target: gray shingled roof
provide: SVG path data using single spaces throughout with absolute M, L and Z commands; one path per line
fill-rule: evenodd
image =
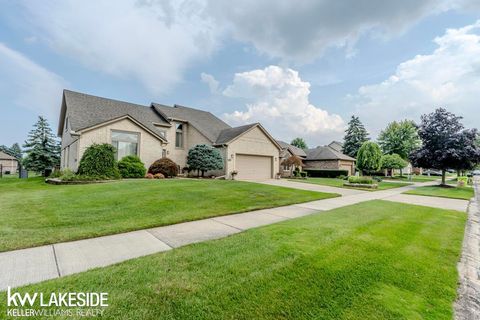
M 152 106 L 161 113 L 172 119 L 176 119 L 188 121 L 188 122 L 213 143 L 216 141 L 222 131 L 226 129 L 232 128 L 227 124 L 211 113 L 206 111 L 200 110 L 178 105 L 171 107 L 166 106 L 156 103 L 152 103 Z
M 305 160 L 348 160 L 355 161 L 355 159 L 336 150 L 328 146 L 318 146 L 317 148 L 311 149 L 306 150 L 306 152 L 307 156 Z
M 302 149 L 287 143 L 283 141 L 277 140 L 278 144 L 283 148 L 286 149 L 290 149 L 291 152 L 295 155 L 301 157 L 306 157 L 306 154 L 304 150 Z
M 1 151 L 0 152 L 0 160 L 17 160 L 16 158 Z
M 340 142 L 338 141 L 332 141 L 328 146 L 339 152 L 342 152 L 343 146 L 344 145 Z
M 156 134 L 160 135 L 160 130 L 152 123 L 160 123 L 169 124 L 160 116 L 159 116 L 153 108 L 141 105 L 115 100 L 95 96 L 66 90 L 64 90 L 64 95 L 66 107 L 66 115 L 71 129 L 75 131 L 88 128 L 102 123 L 128 115 Z M 59 128 L 59 134 L 61 134 L 61 129 L 64 123 L 60 123 Z
M 223 144 L 228 142 L 247 131 L 251 128 L 259 124 L 257 123 L 252 123 L 254 124 L 250 124 L 232 128 L 225 129 L 220 132 L 217 139 L 216 138 L 215 144 L 218 145 Z

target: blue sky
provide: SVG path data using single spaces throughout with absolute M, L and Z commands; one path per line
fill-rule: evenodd
M 136 1 L 13 1 L 0 0 L 0 144 L 22 143 L 38 115 L 45 115 L 56 131 L 62 88 L 148 105 L 152 101 L 170 105 L 177 103 L 210 111 L 233 125 L 260 121 L 275 137 L 288 141 L 297 136 L 303 136 L 311 146 L 325 144 L 334 139 L 341 140 L 348 118 L 353 114 L 359 115 L 373 137 L 390 121 L 406 118 L 418 121 L 421 115 L 441 105 L 464 117 L 466 126 L 475 127 L 480 120 L 477 110 L 478 90 L 480 83 L 480 4 L 472 0 L 416 1 L 353 1 L 340 4 L 334 1 L 242 1 L 233 8 L 225 1 L 190 0 L 173 2 L 148 0 Z

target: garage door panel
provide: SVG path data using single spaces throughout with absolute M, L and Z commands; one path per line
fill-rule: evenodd
M 268 179 L 272 178 L 272 157 L 266 156 L 249 155 L 241 154 L 236 154 L 236 169 L 238 172 L 237 179 L 255 180 L 264 179 Z

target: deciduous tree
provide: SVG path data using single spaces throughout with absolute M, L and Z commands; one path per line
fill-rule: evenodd
M 384 169 L 389 170 L 394 169 L 401 170 L 406 167 L 408 163 L 404 160 L 397 154 L 386 154 L 388 155 L 383 155 L 381 159 L 381 168 Z
M 380 147 L 376 143 L 372 142 L 365 142 L 360 148 L 358 152 L 357 159 L 357 168 L 363 173 L 361 174 L 367 173 L 371 173 L 376 171 L 380 169 L 382 154 Z
M 290 144 L 293 146 L 297 147 L 301 149 L 308 149 L 307 145 L 304 139 L 300 137 L 296 137 L 298 138 L 293 139 Z
M 414 165 L 420 167 L 437 169 L 442 171 L 442 185 L 445 185 L 445 174 L 447 169 L 465 170 L 474 168 L 476 164 L 480 162 L 480 149 L 476 143 L 477 133 L 477 129 L 464 129 L 463 125 L 460 121 L 462 117 L 457 116 L 443 108 L 439 108 L 432 113 L 421 116 L 421 124 L 418 132 L 423 145 L 409 156 Z
M 381 131 L 378 138 L 378 142 L 384 154 L 397 154 L 403 159 L 408 159 L 409 154 L 420 146 L 420 141 L 417 127 L 413 121 L 409 120 L 404 120 L 399 122 L 395 121 L 391 122 L 385 129 Z

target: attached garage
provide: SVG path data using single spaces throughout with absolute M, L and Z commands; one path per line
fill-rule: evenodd
M 225 166 L 226 179 L 230 179 L 234 177 L 233 172 L 236 172 L 235 179 L 244 180 L 261 180 L 272 179 L 279 171 L 279 159 L 281 147 L 259 123 L 253 124 L 222 130 L 216 142 L 215 146 L 224 148 Z
M 238 174 L 238 179 L 248 180 L 252 179 L 257 180 L 265 179 L 269 179 L 273 177 L 273 172 L 272 167 L 273 157 L 269 156 L 252 155 L 240 154 L 236 154 L 236 166 Z

